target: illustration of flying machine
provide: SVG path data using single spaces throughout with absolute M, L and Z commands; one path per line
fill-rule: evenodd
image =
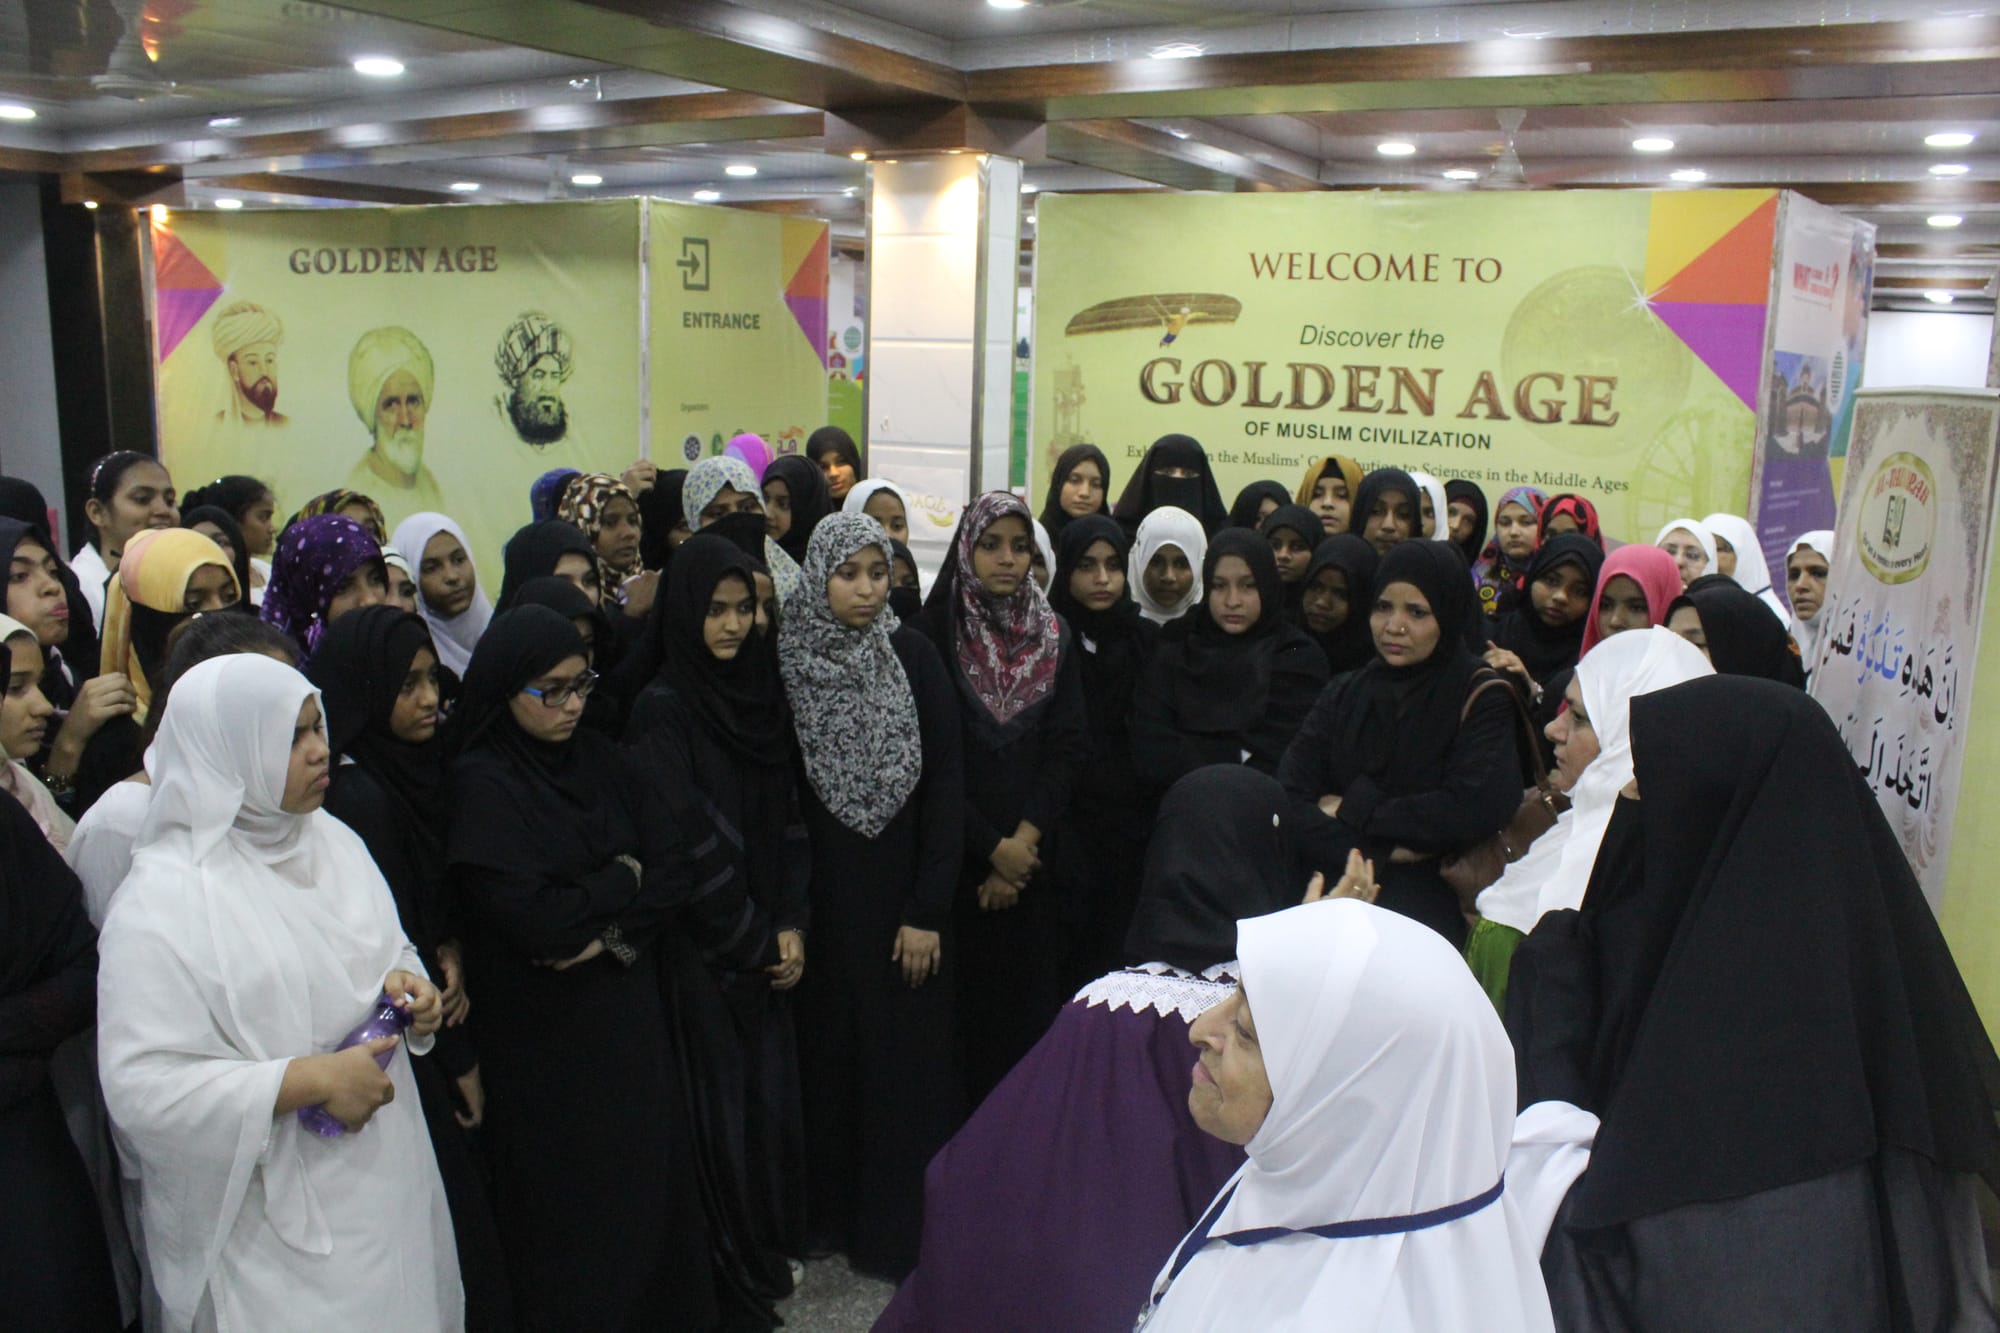
M 1233 297 L 1212 293 L 1161 293 L 1102 301 L 1074 315 L 1066 324 L 1065 336 L 1158 328 L 1164 330 L 1159 345 L 1170 346 L 1188 326 L 1199 323 L 1233 324 L 1241 313 L 1241 302 Z

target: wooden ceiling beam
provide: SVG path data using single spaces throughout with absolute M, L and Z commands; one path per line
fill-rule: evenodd
M 1094 121 L 1064 121 L 1047 126 L 1047 152 L 1051 158 L 1180 189 L 1243 192 L 1324 190 L 1330 188 L 1315 178 L 1265 162 L 1246 154 L 1117 119 Z
M 324 199 L 379 205 L 406 205 L 468 202 L 465 196 L 413 188 L 352 182 L 278 173 L 245 173 L 236 175 L 203 178 L 201 185 L 249 193 L 278 194 L 301 198 Z

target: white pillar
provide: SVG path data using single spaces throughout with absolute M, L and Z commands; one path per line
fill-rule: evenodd
M 979 492 L 1008 487 L 1022 165 L 1015 159 L 968 151 L 903 157 L 870 163 L 868 191 L 866 414 L 869 476 L 892 480 L 912 494 L 911 546 L 927 571 L 937 568 L 965 503 Z

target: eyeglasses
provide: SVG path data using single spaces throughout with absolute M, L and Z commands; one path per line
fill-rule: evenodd
M 546 707 L 559 708 L 566 704 L 573 696 L 579 699 L 587 699 L 598 680 L 598 675 L 594 671 L 586 670 L 567 684 L 545 690 L 529 686 L 522 687 L 521 692 L 539 699 Z

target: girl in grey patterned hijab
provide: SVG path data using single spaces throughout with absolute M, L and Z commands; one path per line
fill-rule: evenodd
M 825 807 L 846 826 L 871 839 L 888 825 L 915 789 L 922 774 L 923 754 L 916 702 L 907 676 L 890 640 L 899 620 L 887 605 L 891 544 L 878 521 L 860 513 L 835 513 L 821 522 L 809 542 L 800 593 L 788 603 L 779 636 L 780 665 L 808 778 Z

